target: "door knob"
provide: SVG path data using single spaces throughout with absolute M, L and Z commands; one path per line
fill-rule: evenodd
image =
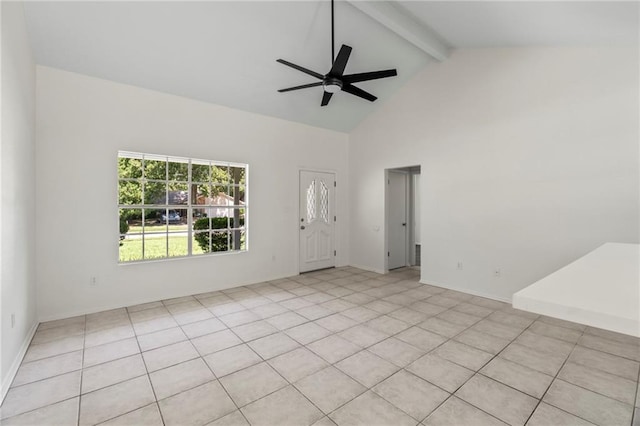
M 302 230 L 306 229 L 304 225 L 300 226 L 300 229 Z
M 406 223 L 402 223 L 402 226 L 406 226 Z

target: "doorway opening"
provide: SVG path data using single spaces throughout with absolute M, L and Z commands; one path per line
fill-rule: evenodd
M 385 169 L 385 272 L 404 267 L 420 267 L 421 263 L 420 212 L 420 179 L 421 167 L 419 165 L 399 168 Z

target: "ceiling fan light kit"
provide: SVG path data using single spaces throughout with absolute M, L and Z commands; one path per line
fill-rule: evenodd
M 314 87 L 322 86 L 324 90 L 321 106 L 326 106 L 329 102 L 333 94 L 342 91 L 372 102 L 376 100 L 377 97 L 353 85 L 354 83 L 389 77 L 396 76 L 398 72 L 394 69 L 345 75 L 344 73 L 352 48 L 343 44 L 337 56 L 334 55 L 335 51 L 334 30 L 334 0 L 331 0 L 331 33 L 332 65 L 330 71 L 324 75 L 287 61 L 282 59 L 277 59 L 277 62 L 290 67 L 321 80 L 317 82 L 277 90 L 282 93 L 286 92 Z
M 335 78 L 328 78 L 323 81 L 323 83 L 324 91 L 330 93 L 335 93 L 341 90 L 343 85 L 341 81 L 339 79 Z

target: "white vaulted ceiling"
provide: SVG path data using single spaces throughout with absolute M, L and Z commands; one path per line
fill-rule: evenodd
M 638 19 L 639 3 L 635 1 L 622 2 L 608 1 L 458 1 L 433 2 L 407 1 L 401 3 L 417 17 L 424 21 L 434 30 L 455 47 L 466 48 L 532 46 L 584 46 L 623 45 L 638 44 Z
M 351 4 L 343 1 L 336 2 L 336 52 L 343 42 L 354 48 L 345 72 L 352 73 L 397 67 L 398 77 L 356 84 L 380 98 L 374 104 L 344 93 L 335 94 L 328 107 L 319 107 L 323 89 L 319 87 L 282 94 L 277 89 L 313 82 L 313 78 L 274 62 L 282 58 L 324 74 L 330 69 L 330 1 L 311 1 L 153 2 L 26 2 L 25 7 L 30 37 L 37 63 L 66 70 L 253 112 L 340 131 L 350 131 L 368 114 L 434 59 L 416 46 Z M 623 44 L 637 43 L 638 25 L 638 4 L 634 2 L 415 2 L 393 2 L 436 35 L 443 45 L 451 47 Z

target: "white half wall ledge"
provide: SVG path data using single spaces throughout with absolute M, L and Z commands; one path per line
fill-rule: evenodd
M 513 295 L 513 307 L 519 309 L 629 335 L 640 337 L 640 244 L 606 243 L 584 256 Z
M 411 43 L 438 61 L 442 61 L 446 60 L 450 53 L 450 49 L 436 32 L 413 16 L 414 15 L 395 1 L 368 1 L 348 0 L 351 5 Z

